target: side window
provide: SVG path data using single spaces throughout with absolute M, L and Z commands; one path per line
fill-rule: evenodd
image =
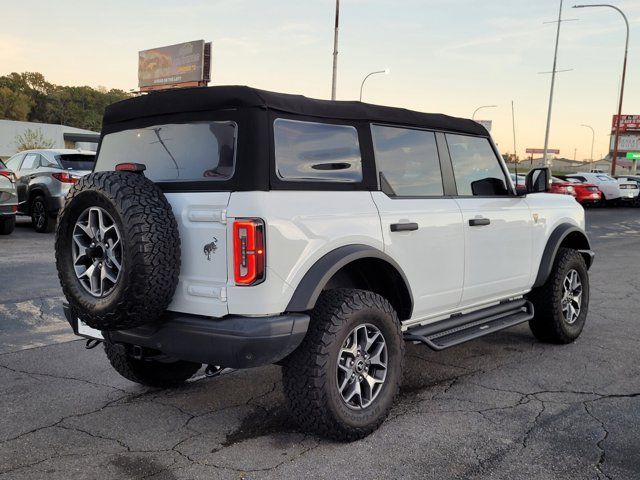
M 505 174 L 491 145 L 487 138 L 452 134 L 446 134 L 447 142 L 452 162 L 458 194 L 465 196 L 496 196 L 509 194 Z
M 274 123 L 274 136 L 276 169 L 278 177 L 283 180 L 292 181 L 346 182 L 354 183 L 362 181 L 362 163 L 357 131 L 353 126 L 309 122 L 284 119 L 276 119 Z
M 444 192 L 438 153 L 435 136 L 433 132 L 411 129 L 376 125 L 372 125 L 371 129 L 377 168 L 381 175 L 381 181 L 387 183 L 387 187 L 397 196 L 442 196 Z
M 31 154 L 27 154 L 20 170 L 24 170 L 36 168 L 38 166 L 38 162 L 39 156 L 38 154 L 30 153 Z
M 20 164 L 24 156 L 24 154 L 17 154 L 10 158 L 6 163 L 7 168 L 14 172 L 18 171 L 20 167 Z

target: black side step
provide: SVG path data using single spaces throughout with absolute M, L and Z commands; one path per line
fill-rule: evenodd
M 438 351 L 514 326 L 532 319 L 534 315 L 534 308 L 532 303 L 524 299 L 518 299 L 462 315 L 453 316 L 447 319 L 423 326 L 412 327 L 404 333 L 404 340 L 422 342 L 432 349 Z

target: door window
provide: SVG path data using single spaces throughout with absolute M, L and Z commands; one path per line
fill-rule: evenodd
M 491 145 L 488 138 L 451 134 L 446 134 L 447 142 L 452 162 L 458 195 L 465 196 L 500 196 L 509 194 L 505 174 Z
M 442 196 L 444 191 L 435 134 L 427 131 L 377 125 L 372 125 L 371 129 L 377 168 L 381 176 L 382 190 L 393 196 Z
M 38 166 L 38 162 L 39 156 L 38 154 L 30 153 L 31 154 L 27 154 L 21 168 L 21 170 L 25 170 L 32 169 L 36 168 Z
M 357 131 L 353 126 L 299 121 L 278 118 L 274 123 L 274 135 L 276 167 L 278 177 L 283 180 L 334 182 L 346 182 L 353 183 L 362 181 L 362 163 Z

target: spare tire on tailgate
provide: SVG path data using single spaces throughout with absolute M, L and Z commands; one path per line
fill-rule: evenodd
M 159 321 L 171 300 L 177 286 L 180 267 L 180 240 L 177 224 L 170 205 L 160 188 L 141 174 L 128 172 L 96 172 L 83 177 L 69 192 L 65 205 L 59 216 L 55 242 L 56 262 L 60 282 L 73 314 L 92 327 L 101 330 L 123 330 Z

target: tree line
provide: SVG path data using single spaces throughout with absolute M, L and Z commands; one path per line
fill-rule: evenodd
M 94 88 L 87 86 L 76 87 L 56 85 L 46 81 L 44 76 L 40 73 L 35 72 L 13 73 L 0 77 L 0 119 L 60 124 L 96 131 L 100 131 L 103 113 L 106 106 L 117 101 L 127 98 L 131 95 L 123 90 L 102 87 Z

